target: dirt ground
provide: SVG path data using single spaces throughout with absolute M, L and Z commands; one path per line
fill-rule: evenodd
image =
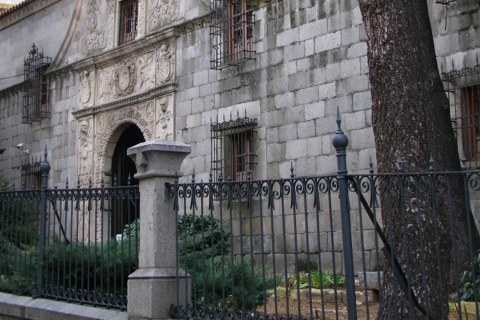
M 329 302 L 313 301 L 310 306 L 310 299 L 300 300 L 300 305 L 298 299 L 289 299 L 288 306 L 285 298 L 283 297 L 278 299 L 270 298 L 266 305 L 257 309 L 257 312 L 265 314 L 278 315 L 278 317 L 284 317 L 288 319 L 287 314 L 291 317 L 301 316 L 301 318 L 325 320 L 343 320 L 348 318 L 347 308 L 344 299 L 339 298 L 336 302 L 334 300 Z M 377 319 L 377 315 L 379 307 L 379 302 L 362 303 L 357 300 L 357 319 Z M 462 308 L 463 314 L 461 318 L 454 303 L 450 303 L 450 314 L 449 319 L 476 319 L 476 311 L 475 304 L 462 302 Z M 465 315 L 465 310 L 469 314 Z
M 335 302 L 329 302 L 323 303 L 320 301 L 312 301 L 312 305 L 310 307 L 310 303 L 300 303 L 300 308 L 298 304 L 298 300 L 294 299 L 290 299 L 288 306 L 288 315 L 291 317 L 300 316 L 303 318 L 333 320 L 333 319 L 338 320 L 348 319 L 347 308 L 345 303 L 341 301 Z M 286 299 L 278 299 L 275 304 L 275 299 L 270 299 L 265 307 L 257 309 L 258 312 L 269 314 L 278 314 L 280 317 L 287 316 L 287 306 Z M 369 305 L 357 303 L 357 319 L 376 319 L 378 308 L 378 303 L 369 303 Z

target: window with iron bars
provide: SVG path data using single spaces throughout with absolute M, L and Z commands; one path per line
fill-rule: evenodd
M 211 53 L 211 69 L 220 69 L 227 66 L 233 65 L 237 65 L 247 60 L 253 60 L 255 57 L 253 38 L 253 29 L 255 17 L 252 10 L 245 0 L 211 0 L 212 23 L 210 27 Z
M 41 161 L 37 161 L 33 162 L 24 162 L 21 167 L 21 189 L 41 189 L 42 175 L 40 168 Z M 32 212 L 31 211 L 30 222 L 37 226 L 40 219 L 40 208 L 41 203 L 38 199 L 32 198 L 30 204 Z
M 448 73 L 443 73 L 442 76 L 452 109 L 452 124 L 455 131 L 460 148 L 467 161 L 467 167 L 470 169 L 475 169 L 480 167 L 480 64 L 472 68 L 466 68 L 459 70 L 454 70 Z
M 31 189 L 36 189 L 41 187 L 41 172 L 40 167 L 41 161 L 36 161 L 34 162 L 26 162 L 22 164 L 21 169 L 21 178 L 22 188 Z
M 220 173 L 222 173 L 224 181 L 230 180 L 233 181 L 242 181 L 253 178 L 253 169 L 256 164 L 255 143 L 256 132 L 254 129 L 257 123 L 257 119 L 251 119 L 246 117 L 226 122 L 211 124 L 211 167 L 214 180 L 217 181 Z
M 23 112 L 22 123 L 31 123 L 46 118 L 50 116 L 49 106 L 50 92 L 50 84 L 46 74 L 52 60 L 52 59 L 43 55 L 33 43 L 33 45 L 28 57 L 24 62 L 24 81 Z
M 119 45 L 127 43 L 134 40 L 137 34 L 138 16 L 138 0 L 125 0 L 120 2 L 120 10 L 119 33 Z

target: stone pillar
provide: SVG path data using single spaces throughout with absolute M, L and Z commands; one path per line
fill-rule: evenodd
M 190 146 L 181 143 L 170 141 L 156 140 L 142 143 L 128 149 L 127 154 L 136 162 L 137 170 L 135 178 L 139 180 L 140 200 L 140 236 L 139 269 L 129 276 L 128 285 L 128 316 L 129 320 L 152 319 L 169 319 L 170 304 L 177 302 L 176 227 L 176 215 L 174 211 L 173 199 L 169 198 L 165 186 L 167 182 L 171 183 L 177 177 L 182 161 L 191 151 Z M 180 283 L 178 287 L 180 291 L 179 295 L 180 299 L 185 299 L 186 281 L 190 281 L 183 270 L 179 270 Z M 183 304 L 189 301 L 178 301 Z

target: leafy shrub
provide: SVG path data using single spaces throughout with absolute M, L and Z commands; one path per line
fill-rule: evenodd
M 258 305 L 263 304 L 268 297 L 268 290 L 273 288 L 273 277 L 262 276 L 260 269 L 248 260 L 234 261 L 230 252 L 230 234 L 223 229 L 220 221 L 208 216 L 185 215 L 178 218 L 179 242 L 179 257 L 181 267 L 190 274 L 194 291 L 193 295 L 197 302 L 201 304 L 238 308 L 254 309 Z M 139 219 L 124 227 L 121 241 L 109 241 L 105 243 L 92 244 L 75 242 L 67 243 L 56 238 L 51 240 L 44 248 L 44 263 L 43 276 L 45 283 L 51 287 L 77 289 L 125 295 L 128 276 L 138 268 L 138 248 L 139 236 L 135 236 L 139 230 Z M 0 280 L 0 291 L 29 295 L 36 291 L 38 246 L 38 235 L 34 241 L 26 243 L 15 240 L 13 243 L 0 235 L 0 269 L 2 273 Z
M 288 286 L 288 288 L 292 289 L 301 288 L 299 289 L 308 288 L 321 289 L 338 287 L 345 284 L 345 277 L 342 275 L 335 275 L 325 271 L 320 271 L 316 269 L 310 272 L 310 274 L 304 273 L 300 273 L 287 277 L 287 284 L 283 283 L 282 282 L 281 286 Z
M 193 291 L 193 297 L 199 304 L 220 307 L 256 309 L 255 307 L 264 303 L 268 297 L 267 291 L 274 287 L 274 277 L 263 277 L 260 269 L 251 262 L 246 260 L 234 261 L 230 253 L 230 234 L 222 228 L 221 222 L 209 216 L 200 216 L 186 215 L 180 217 L 178 222 L 179 236 L 179 248 L 180 264 L 183 269 L 189 273 L 192 278 Z
M 0 220 L 0 291 L 9 292 L 16 294 L 31 295 L 35 288 L 37 273 L 37 263 L 38 241 L 39 237 L 37 228 L 32 222 L 32 202 L 27 193 L 21 192 L 11 192 L 11 187 L 0 177 Z
M 475 301 L 475 296 L 480 300 L 480 252 L 479 250 L 474 258 L 473 263 L 473 267 L 475 271 L 475 279 L 474 274 L 471 270 L 463 272 L 462 281 L 462 285 L 460 289 L 461 299 L 463 301 Z

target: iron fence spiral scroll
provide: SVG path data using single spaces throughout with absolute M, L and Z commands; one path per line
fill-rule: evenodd
M 189 183 L 177 183 L 168 185 L 169 196 L 174 198 L 176 215 L 218 218 L 226 233 L 233 234 L 222 248 L 224 263 L 242 262 L 246 268 L 252 268 L 249 261 L 262 269 L 258 277 L 265 280 L 269 276 L 274 276 L 274 287 L 265 290 L 270 298 L 275 300 L 275 306 L 267 307 L 264 301 L 254 307 L 242 307 L 243 302 L 233 303 L 227 292 L 217 293 L 213 304 L 200 297 L 197 286 L 208 286 L 208 283 L 199 284 L 192 283 L 188 304 L 172 303 L 170 313 L 173 318 L 211 319 L 215 318 L 246 319 L 317 319 L 328 318 L 326 287 L 321 287 L 321 302 L 315 304 L 311 297 L 313 290 L 309 285 L 302 289 L 297 282 L 290 287 L 284 287 L 287 279 L 297 279 L 302 274 L 298 267 L 302 258 L 308 261 L 304 271 L 310 277 L 309 282 L 313 283 L 311 272 L 330 270 L 335 274 L 342 269 L 341 258 L 335 256 L 341 251 L 337 236 L 338 206 L 337 202 L 339 187 L 337 176 L 295 177 L 292 171 L 290 178 L 270 180 L 224 181 L 221 176 L 214 182 L 196 182 L 194 176 Z M 480 173 L 475 171 L 451 172 L 437 172 L 432 169 L 428 172 L 379 174 L 372 171 L 366 174 L 347 174 L 350 206 L 355 222 L 353 232 L 357 234 L 354 246 L 361 253 L 358 267 L 366 278 L 369 262 L 380 267 L 392 254 L 390 249 L 381 254 L 381 243 L 389 245 L 394 240 L 383 235 L 384 222 L 381 217 L 380 199 L 398 199 L 403 217 L 404 231 L 403 241 L 415 241 L 408 231 L 422 232 L 425 219 L 437 221 L 441 207 L 449 207 L 454 199 L 450 198 L 454 176 L 463 179 L 466 191 L 467 208 L 473 208 L 469 201 L 479 201 Z M 222 266 L 223 279 L 230 279 L 222 285 L 219 279 L 209 278 L 211 282 L 224 287 L 238 286 L 243 288 L 245 284 L 241 280 L 228 278 L 227 268 Z M 414 275 L 404 268 L 410 264 L 407 256 L 406 264 L 396 270 L 402 273 L 406 290 L 410 290 L 410 282 Z M 365 285 L 364 292 L 366 299 L 365 306 L 367 314 L 373 315 L 376 311 L 369 311 L 372 294 Z M 211 265 L 204 268 L 217 268 L 217 264 L 204 257 L 201 252 L 195 252 L 196 259 Z M 367 233 L 368 216 L 363 217 L 362 212 L 368 210 L 376 232 Z M 338 313 L 340 302 L 337 286 L 334 302 L 329 305 Z M 436 253 L 436 259 L 441 259 L 442 248 L 437 246 L 429 248 Z M 197 242 L 210 241 L 200 232 L 194 236 Z M 440 238 L 440 229 L 433 228 L 425 232 Z M 293 259 L 294 270 L 286 265 Z M 420 234 L 417 240 L 422 245 L 424 239 Z M 376 272 L 377 282 L 381 282 L 380 273 Z M 387 202 L 385 209 L 396 204 Z M 204 279 L 198 274 L 191 279 Z M 299 305 L 300 291 L 304 300 Z M 422 255 L 427 248 L 417 252 Z M 378 294 L 382 299 L 382 290 Z M 354 205 L 355 198 L 359 203 Z M 370 257 L 365 253 L 372 252 Z M 462 271 L 457 267 L 458 274 Z
M 271 180 L 224 181 L 221 175 L 215 183 L 210 178 L 208 182 L 195 182 L 195 175 L 186 183 L 175 182 L 167 185 L 167 191 L 170 197 L 174 199 L 174 209 L 179 217 L 190 215 L 198 217 L 214 217 L 220 219 L 220 223 L 226 228 L 228 233 L 239 228 L 238 232 L 245 235 L 251 232 L 252 228 L 260 227 L 262 235 L 268 219 L 273 224 L 275 214 L 281 216 L 287 213 L 281 213 L 283 207 L 291 215 L 296 216 L 294 224 L 305 218 L 310 214 L 314 217 L 322 213 L 322 202 L 331 197 L 331 193 L 338 191 L 338 184 L 335 176 L 310 177 L 295 178 L 292 173 L 291 178 Z M 170 310 L 171 317 L 200 319 L 209 318 L 253 319 L 299 319 L 303 317 L 292 314 L 277 316 L 268 312 L 260 312 L 251 307 L 246 309 L 241 307 L 246 302 L 240 302 L 235 306 L 227 292 L 211 299 L 217 302 L 213 305 L 201 300 L 197 291 L 202 289 L 194 286 L 205 287 L 209 284 L 195 284 L 196 279 L 202 276 L 191 274 L 193 286 L 188 304 L 173 303 Z M 214 259 L 220 259 L 228 264 L 237 261 L 247 269 L 252 270 L 256 267 L 248 263 L 258 258 L 258 266 L 263 269 L 258 276 L 265 279 L 268 273 L 285 274 L 286 269 L 273 260 L 270 270 L 265 266 L 264 255 L 271 255 L 276 249 L 277 244 L 262 243 L 259 248 L 253 249 L 263 235 L 243 239 L 231 237 L 222 247 L 223 256 Z M 212 242 L 212 239 L 203 239 L 205 230 L 203 229 L 193 236 L 193 240 L 182 240 L 177 245 L 182 246 L 189 241 L 196 241 L 200 244 Z M 210 263 L 203 253 L 193 252 L 196 260 L 202 263 L 210 264 L 210 268 L 219 268 L 215 262 Z M 248 285 L 237 279 L 231 279 L 224 286 L 236 286 L 243 287 Z M 228 270 L 222 266 L 218 272 L 223 273 L 222 277 L 228 278 Z M 237 226 L 231 219 L 243 219 L 244 225 Z M 275 287 L 283 281 L 279 278 L 275 278 Z M 284 224 L 275 234 L 290 226 Z M 274 240 L 279 245 L 284 246 L 283 241 Z M 308 210 L 304 208 L 308 202 Z M 254 258 L 258 253 L 262 256 Z

